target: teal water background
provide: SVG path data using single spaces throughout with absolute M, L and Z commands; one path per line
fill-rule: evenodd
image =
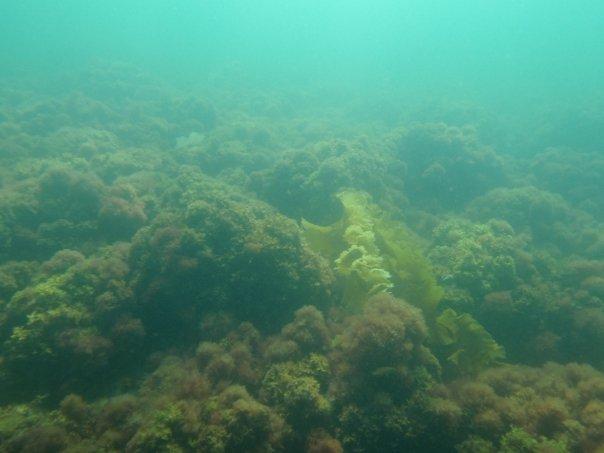
M 344 1 L 340 0 L 239 1 L 231 0 L 123 1 L 25 0 L 3 2 L 0 6 L 0 65 L 3 73 L 68 69 L 96 59 L 122 60 L 152 69 L 169 79 L 191 81 L 222 70 L 237 71 L 245 80 L 274 84 L 348 84 L 365 89 L 378 86 L 415 92 L 439 92 L 507 99 L 517 97 L 580 96 L 600 94 L 604 70 L 604 4 L 596 1 L 516 1 L 470 0 L 459 1 L 413 0 Z

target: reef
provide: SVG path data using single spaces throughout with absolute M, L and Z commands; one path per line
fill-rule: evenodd
M 466 104 L 411 106 L 381 105 L 379 99 L 320 99 L 318 95 L 216 86 L 187 90 L 169 86 L 128 65 L 104 64 L 39 84 L 37 80 L 0 81 L 0 452 L 389 452 L 600 452 L 604 446 L 604 170 L 601 148 L 556 130 L 565 116 L 545 117 L 538 132 L 505 131 L 506 121 L 493 112 Z M 524 145 L 533 152 L 509 151 L 510 144 Z

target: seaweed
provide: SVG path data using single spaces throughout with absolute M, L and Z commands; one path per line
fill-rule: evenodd
M 450 308 L 442 312 L 436 319 L 435 336 L 437 340 L 437 345 L 443 350 L 450 367 L 454 368 L 454 372 L 461 375 L 472 374 L 501 361 L 505 356 L 504 350 L 478 322 L 469 313 L 458 314 Z
M 48 79 L 0 81 L 0 451 L 38 451 L 381 452 L 386 451 L 467 452 L 597 452 L 604 446 L 604 243 L 601 152 L 550 114 L 540 115 L 535 130 L 512 128 L 505 114 L 474 103 L 446 100 L 414 106 L 387 90 L 383 96 L 371 91 L 367 99 L 276 88 L 196 83 L 184 89 L 160 83 L 136 68 L 105 62 L 52 83 Z M 599 111 L 577 103 L 578 118 L 600 119 Z M 566 114 L 558 119 L 576 125 L 578 121 Z
M 381 292 L 389 292 L 397 297 L 401 297 L 422 309 L 428 318 L 433 318 L 442 293 L 432 272 L 430 264 L 422 255 L 417 245 L 418 239 L 401 223 L 388 219 L 378 207 L 372 203 L 369 195 L 363 192 L 347 190 L 336 195 L 342 205 L 344 214 L 341 220 L 331 226 L 319 226 L 303 220 L 302 224 L 305 237 L 311 248 L 330 260 L 336 273 L 341 279 L 343 295 L 342 305 L 358 310 L 368 298 Z

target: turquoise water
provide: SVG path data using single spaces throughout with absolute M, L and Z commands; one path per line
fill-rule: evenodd
M 601 90 L 603 42 L 601 31 L 604 24 L 601 5 L 597 2 L 495 1 L 448 2 L 444 1 L 300 1 L 278 2 L 268 0 L 253 2 L 227 1 L 133 1 L 123 2 L 29 1 L 2 3 L 2 64 L 4 72 L 27 66 L 58 69 L 86 63 L 96 58 L 121 59 L 160 71 L 171 79 L 179 77 L 197 78 L 216 68 L 237 64 L 247 76 L 267 81 L 277 78 L 319 82 L 328 81 L 390 81 L 395 85 L 411 84 L 412 89 L 439 87 L 456 90 L 464 95 L 483 91 L 492 96 L 502 92 L 509 96 L 535 91 L 549 95 Z
M 134 1 L 25 0 L 0 2 L 0 452 L 487 452 L 604 452 L 604 26 L 604 5 L 598 2 L 382 0 Z

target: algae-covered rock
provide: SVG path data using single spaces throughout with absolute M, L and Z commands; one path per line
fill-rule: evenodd
M 175 187 L 165 194 L 171 204 L 170 214 L 162 215 L 150 226 L 141 230 L 134 238 L 130 258 L 135 294 L 142 305 L 148 324 L 166 333 L 165 339 L 175 336 L 195 335 L 202 316 L 213 310 L 223 310 L 242 320 L 248 320 L 266 330 L 274 330 L 298 308 L 309 303 L 320 306 L 329 302 L 333 275 L 321 259 L 306 246 L 296 223 L 276 212 L 265 204 L 195 172 L 188 172 L 179 178 Z

